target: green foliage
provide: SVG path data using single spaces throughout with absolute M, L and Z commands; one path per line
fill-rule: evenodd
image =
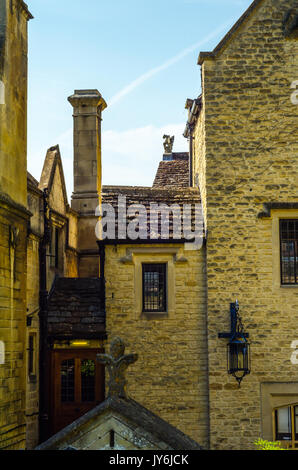
M 257 440 L 253 442 L 256 446 L 258 450 L 285 450 L 285 449 L 281 447 L 279 442 L 271 442 L 266 440 L 260 439 Z
M 94 361 L 86 359 L 87 360 L 83 360 L 81 364 L 81 373 L 86 376 L 94 376 L 95 374 L 95 365 Z

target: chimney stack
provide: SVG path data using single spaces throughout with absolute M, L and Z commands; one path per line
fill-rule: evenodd
M 79 262 L 79 277 L 98 277 L 99 273 L 99 265 L 97 240 L 95 230 L 98 218 L 95 214 L 96 209 L 101 202 L 102 171 L 101 158 L 101 117 L 102 111 L 108 106 L 98 90 L 75 90 L 74 94 L 67 99 L 73 107 L 74 129 L 74 191 L 72 195 L 71 207 L 78 213 L 78 249 L 80 253 Z
M 108 106 L 98 90 L 75 90 L 74 94 L 67 99 L 73 107 L 74 129 L 74 191 L 72 197 L 72 208 L 82 215 L 94 215 L 95 210 L 99 203 L 99 198 L 101 191 L 101 117 L 102 111 Z

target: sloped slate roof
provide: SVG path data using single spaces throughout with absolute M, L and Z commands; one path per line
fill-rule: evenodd
M 50 293 L 48 301 L 48 336 L 60 339 L 75 338 L 80 338 L 83 333 L 84 338 L 97 338 L 105 333 L 105 317 L 102 294 L 103 289 L 99 278 L 57 278 Z
M 189 187 L 189 164 L 188 159 L 165 161 L 160 161 L 158 169 L 153 184 L 153 188 L 185 188 Z
M 38 446 L 35 450 L 47 450 L 64 449 L 64 443 L 66 448 L 79 434 L 82 428 L 101 414 L 109 410 L 118 413 L 132 423 L 139 432 L 143 429 L 156 437 L 168 445 L 169 449 L 178 450 L 203 450 L 203 448 L 196 442 L 176 428 L 153 413 L 132 399 L 126 399 L 115 397 L 109 397 L 103 402 L 72 423 L 45 442 Z
M 169 157 L 169 159 L 165 159 L 159 163 L 159 165 L 153 184 L 153 188 L 167 188 L 172 189 L 189 187 L 189 152 L 173 152 Z
M 159 205 L 165 205 L 169 207 L 173 205 L 180 208 L 181 214 L 185 205 L 191 206 L 192 227 L 194 222 L 194 215 L 195 205 L 201 203 L 200 194 L 198 189 L 189 187 L 187 188 L 177 188 L 173 189 L 156 187 L 137 187 L 115 186 L 103 186 L 102 191 L 102 204 L 108 204 L 113 207 L 115 215 L 116 236 L 114 240 L 118 240 L 118 219 L 119 213 L 123 208 L 122 202 L 121 198 L 125 198 L 126 209 L 130 206 L 137 205 L 141 205 L 145 207 L 147 216 L 147 232 L 146 241 L 152 239 L 152 227 L 150 224 L 150 216 L 152 221 L 156 220 L 154 214 L 150 209 L 152 204 Z M 174 239 L 173 229 L 174 217 L 178 216 L 178 210 L 177 215 L 170 212 L 169 223 L 169 240 Z M 159 233 L 153 237 L 157 240 L 161 238 Z M 128 216 L 125 223 L 128 225 L 130 221 Z M 186 216 L 184 222 L 190 222 Z

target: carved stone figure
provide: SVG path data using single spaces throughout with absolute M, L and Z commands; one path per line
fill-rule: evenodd
M 109 388 L 108 397 L 115 396 L 122 398 L 127 398 L 126 388 L 127 382 L 125 376 L 126 370 L 129 365 L 135 362 L 138 358 L 138 354 L 132 354 L 124 355 L 125 347 L 124 343 L 120 337 L 115 337 L 111 343 L 110 350 L 110 354 L 98 354 L 97 359 L 100 363 L 104 364 L 107 368 L 109 373 L 109 380 L 108 384 Z
M 171 154 L 173 149 L 174 139 L 176 137 L 172 136 L 172 137 L 169 135 L 165 135 L 163 136 L 164 142 L 164 150 L 166 154 Z

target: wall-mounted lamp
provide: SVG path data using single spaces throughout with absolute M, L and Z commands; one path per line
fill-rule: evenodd
M 244 377 L 250 373 L 250 345 L 247 341 L 249 334 L 244 332 L 244 328 L 239 313 L 239 304 L 236 299 L 236 302 L 230 304 L 231 325 L 231 331 L 227 333 L 219 333 L 218 338 L 227 338 L 230 340 L 227 346 L 227 363 L 228 373 L 233 375 L 236 379 L 240 387 L 241 382 Z

